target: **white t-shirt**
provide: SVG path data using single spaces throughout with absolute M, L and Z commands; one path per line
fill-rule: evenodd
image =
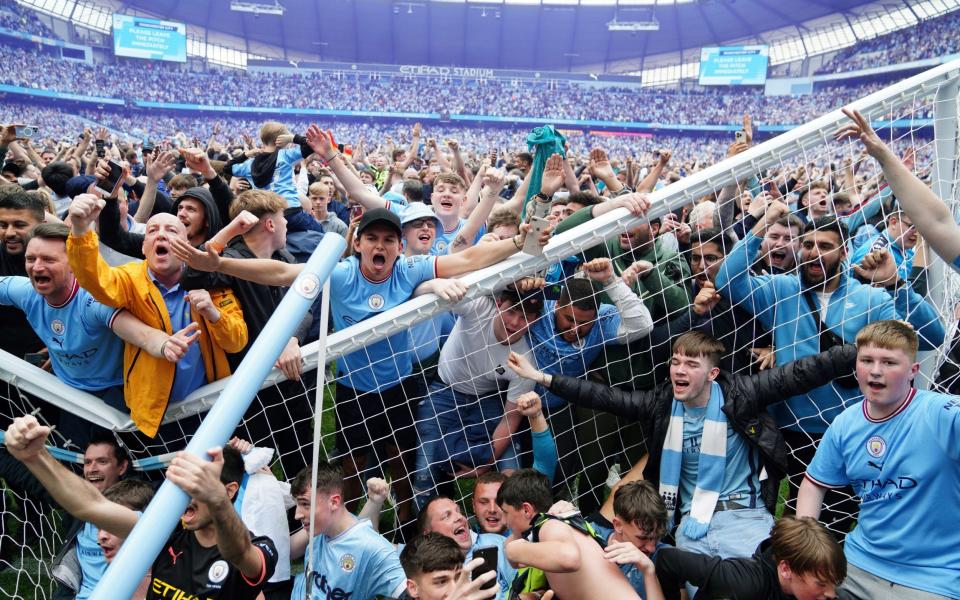
M 501 387 L 498 382 L 508 383 L 507 399 L 513 401 L 520 395 L 534 389 L 534 382 L 518 377 L 508 366 L 507 361 L 510 351 L 525 355 L 531 362 L 535 362 L 526 337 L 511 345 L 501 344 L 494 335 L 493 328 L 495 320 L 499 318 L 497 306 L 491 297 L 483 297 L 454 306 L 453 311 L 460 316 L 440 354 L 438 373 L 444 382 L 458 392 L 478 396 L 488 395 Z

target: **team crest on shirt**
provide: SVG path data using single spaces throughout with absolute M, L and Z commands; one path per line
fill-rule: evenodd
M 346 573 L 351 573 L 354 569 L 356 565 L 355 559 L 352 555 L 348 553 L 340 557 L 339 564 L 340 568 Z
M 296 292 L 304 298 L 310 300 L 315 299 L 319 292 L 321 286 L 318 277 L 315 275 L 308 273 L 297 279 L 294 285 Z
M 53 332 L 57 335 L 62 335 L 65 331 L 65 326 L 63 322 L 59 319 L 55 319 L 50 323 L 50 327 Z
M 866 449 L 869 455 L 875 458 L 880 458 L 885 454 L 886 448 L 886 442 L 881 436 L 873 436 L 866 442 Z
M 368 298 L 368 305 L 371 309 L 375 310 L 379 310 L 384 306 L 385 302 L 383 297 L 379 294 L 374 294 Z
M 446 249 L 448 245 L 446 241 L 441 240 L 436 243 L 437 252 L 439 253 L 443 253 Z
M 214 562 L 208 571 L 208 578 L 211 583 L 222 583 L 227 577 L 229 573 L 229 566 L 227 562 L 221 559 Z

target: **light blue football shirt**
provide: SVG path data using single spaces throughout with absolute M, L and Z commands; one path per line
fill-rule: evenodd
M 99 529 L 91 523 L 85 523 L 76 538 L 76 551 L 81 570 L 81 585 L 76 596 L 76 600 L 84 600 L 90 596 L 106 569 L 107 565 L 103 552 L 97 541 Z
M 450 232 L 444 231 L 442 227 L 438 228 L 434 242 L 431 251 L 431 255 L 443 255 L 449 253 L 449 248 L 453 241 L 457 236 L 466 224 L 467 220 L 461 218 L 457 226 Z M 482 224 L 474 238 L 473 243 L 475 245 L 486 232 L 486 224 Z
M 727 450 L 725 474 L 720 492 L 719 501 L 734 500 L 749 507 L 749 501 L 744 499 L 752 496 L 755 500 L 759 493 L 759 460 L 758 451 L 749 445 L 745 439 L 728 424 L 726 446 Z M 697 482 L 704 422 L 708 407 L 684 407 L 684 421 L 680 484 L 681 514 L 689 513 Z
M 113 319 L 123 310 L 108 307 L 98 302 L 75 282 L 70 296 L 62 305 L 53 306 L 34 290 L 28 277 L 11 276 L 0 278 L 0 304 L 16 306 L 25 313 L 28 322 L 49 350 L 53 370 L 57 377 L 74 388 L 90 391 L 98 391 L 123 384 L 122 372 L 124 342 L 111 330 Z
M 294 180 L 294 164 L 303 158 L 299 145 L 295 145 L 289 148 L 278 150 L 277 159 L 272 179 L 269 185 L 265 188 L 282 196 L 287 200 L 288 207 L 292 208 L 301 206 L 298 192 Z M 251 186 L 256 189 L 252 175 L 253 157 L 244 162 L 233 166 L 233 175 L 247 179 Z
M 397 598 L 405 589 L 406 577 L 400 563 L 398 554 L 393 545 L 373 529 L 367 519 L 359 520 L 333 539 L 323 535 L 316 536 L 313 541 L 312 600 L 325 600 L 331 598 L 358 600 L 372 599 L 378 595 Z M 305 573 L 300 573 L 295 578 L 291 600 L 305 600 L 306 586 Z
M 339 331 L 375 315 L 386 311 L 408 300 L 418 285 L 436 277 L 436 258 L 432 256 L 415 256 L 398 258 L 389 277 L 379 282 L 370 281 L 361 272 L 359 260 L 355 255 L 338 263 L 331 276 L 331 289 L 338 291 L 331 298 L 331 309 L 335 330 Z M 338 378 L 343 385 L 361 392 L 389 389 L 411 374 L 412 364 L 410 333 L 405 330 L 338 359 Z
M 861 569 L 894 583 L 954 598 L 960 588 L 960 488 L 960 397 L 913 389 L 901 407 L 885 420 L 873 420 L 867 414 L 865 401 L 849 407 L 828 428 L 807 471 L 807 478 L 821 487 L 831 488 L 852 485 L 861 502 L 857 527 L 846 538 L 844 548 L 848 561 Z

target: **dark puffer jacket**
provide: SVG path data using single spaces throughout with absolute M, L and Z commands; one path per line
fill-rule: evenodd
M 759 451 L 762 465 L 766 468 L 768 477 L 762 484 L 762 494 L 765 505 L 772 513 L 775 508 L 779 483 L 786 473 L 787 451 L 784 440 L 773 418 L 766 409 L 770 405 L 816 388 L 837 377 L 851 373 L 855 367 L 856 349 L 851 343 L 752 375 L 733 375 L 722 370 L 717 379 L 724 398 L 723 410 L 731 427 Z M 648 391 L 626 391 L 601 384 L 554 374 L 549 390 L 575 405 L 607 412 L 636 421 L 642 428 L 650 457 L 644 469 L 644 478 L 654 483 L 660 480 L 660 462 L 671 413 L 673 394 L 671 382 L 665 381 Z

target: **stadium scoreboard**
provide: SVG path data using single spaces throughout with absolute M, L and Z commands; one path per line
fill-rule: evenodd
M 699 85 L 762 85 L 766 82 L 769 53 L 769 45 L 752 45 L 745 46 L 705 47 L 701 49 L 699 80 Z
M 180 62 L 186 62 L 186 27 L 184 23 L 173 22 L 121 14 L 113 14 L 114 53 L 118 56 Z

